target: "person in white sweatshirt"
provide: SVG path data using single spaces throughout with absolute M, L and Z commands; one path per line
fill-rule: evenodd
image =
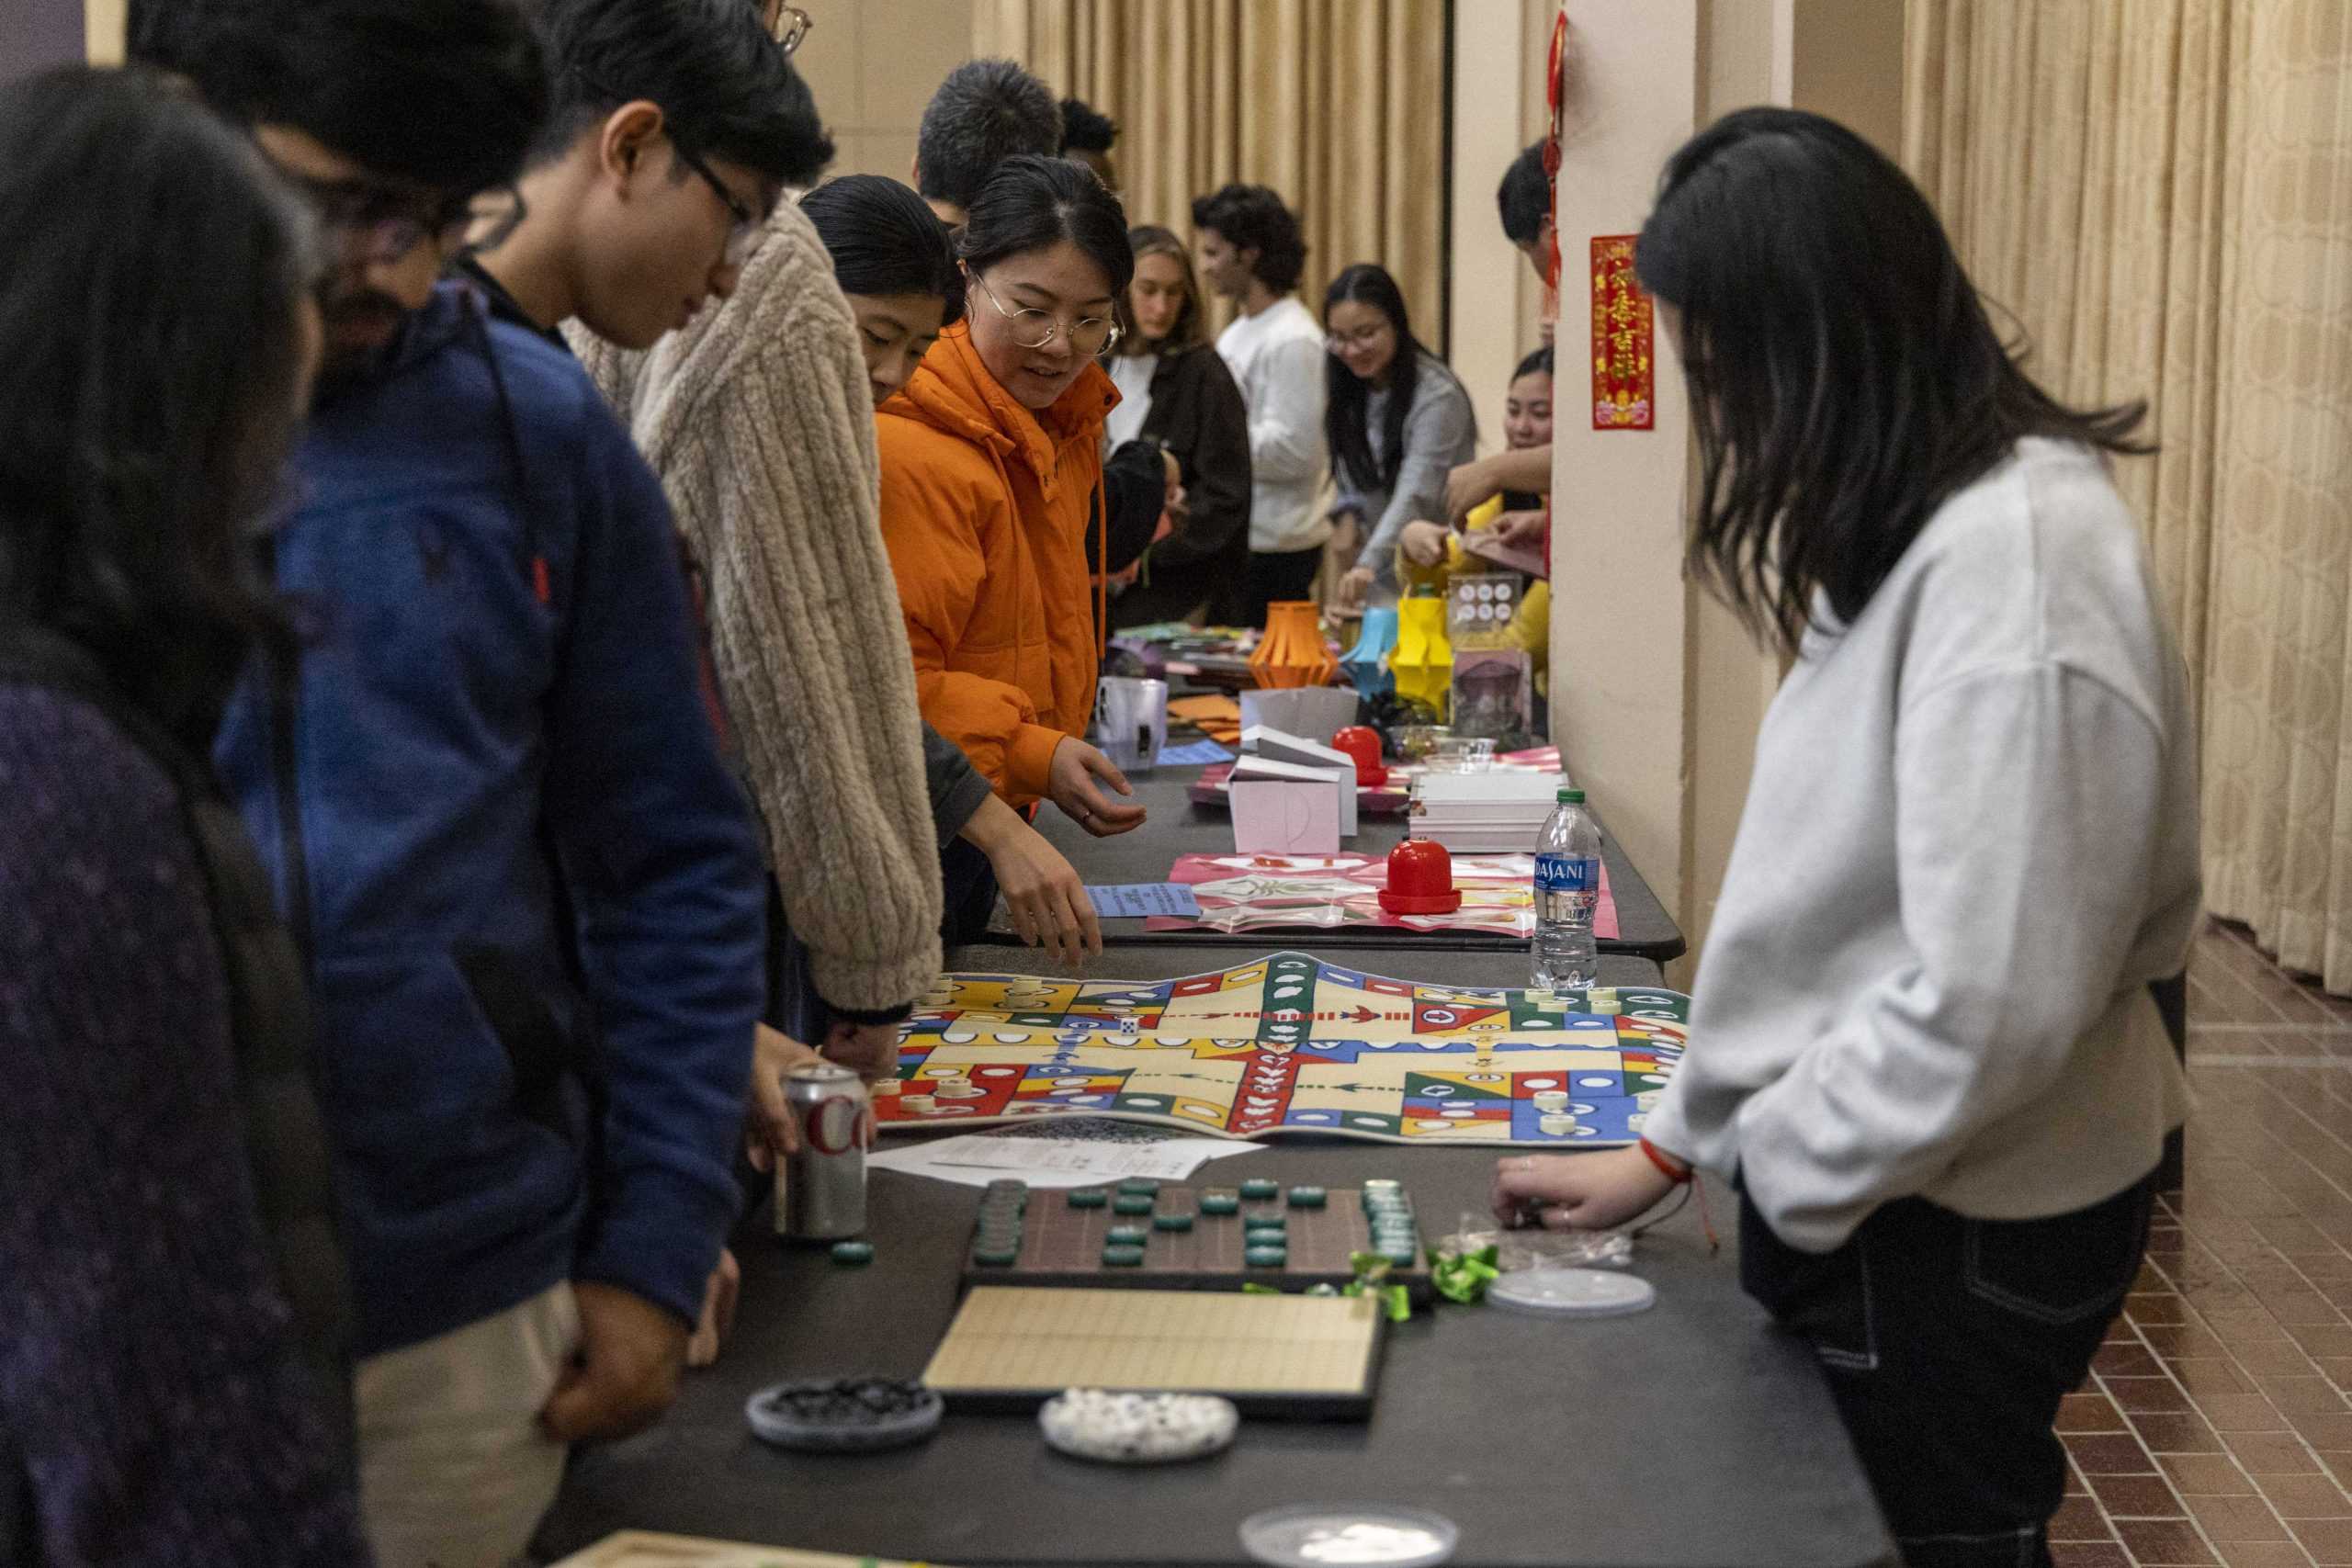
M 2184 1116 L 2183 1079 L 2148 987 L 2180 969 L 2199 910 L 2196 749 L 2183 671 L 2133 522 L 2109 479 L 2108 455 L 2131 452 L 2143 405 L 2078 412 L 2052 400 L 2008 356 L 1927 201 L 1893 164 L 1834 122 L 1791 110 L 1747 109 L 1718 122 L 1673 156 L 1637 250 L 1637 269 L 1684 364 L 1704 468 L 1688 554 L 1691 570 L 1795 660 L 1759 734 L 1749 795 L 1696 982 L 1689 1053 L 1634 1149 L 1501 1162 L 1497 1209 L 1555 1227 L 1608 1228 L 1640 1215 L 1701 1168 L 1737 1184 L 1743 1285 L 1817 1353 L 1880 1502 L 1911 1565 L 2042 1564 L 2066 1461 L 2051 1429 L 2139 1269 L 2164 1137 Z

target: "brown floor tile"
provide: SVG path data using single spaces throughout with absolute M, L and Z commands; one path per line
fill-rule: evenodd
M 2169 1292 L 2135 1292 L 2127 1296 L 2125 1310 L 2128 1320 L 2133 1325 L 2143 1326 L 2160 1326 L 2184 1324 L 2189 1321 L 2188 1303 L 2180 1295 Z
M 2188 1517 L 2182 1502 L 2161 1475 L 2094 1475 L 2089 1478 L 2091 1488 L 2110 1519 L 2143 1518 L 2170 1519 Z
M 2315 1374 L 2257 1374 L 2255 1380 L 2264 1393 L 2283 1411 L 2343 1412 L 2352 1409 L 2343 1395 L 2324 1378 Z
M 2309 1374 L 2316 1371 L 2310 1358 L 2280 1331 L 2269 1335 L 2235 1337 L 2228 1341 L 2228 1353 L 2235 1359 L 2241 1367 L 2258 1380 L 2266 1375 Z
M 2265 1476 L 2258 1483 L 2260 1490 L 2281 1517 L 2291 1519 L 2352 1519 L 2352 1499 L 2329 1475 Z
M 2172 1520 L 2125 1520 L 2115 1523 L 2117 1533 L 2134 1563 L 2145 1568 L 2217 1568 L 2220 1561 L 2191 1522 Z
M 2064 1435 L 2062 1441 L 2086 1476 L 2156 1472 L 2156 1465 L 2136 1436 L 2127 1434 Z
M 2304 1351 L 2314 1358 L 2352 1357 L 2352 1325 L 2290 1325 L 2290 1337 Z
M 2326 1377 L 2340 1389 L 2352 1385 L 2352 1356 L 2323 1356 L 2315 1359 L 2321 1374 Z
M 2233 1434 L 2222 1438 L 2228 1449 L 2248 1473 L 2256 1476 L 2318 1472 L 2319 1463 L 2301 1438 L 2290 1434 L 2256 1433 Z
M 2133 1568 L 2132 1562 L 2120 1546 L 2110 1542 L 2089 1543 L 2084 1542 L 2052 1543 L 2051 1547 L 2053 1568 Z
M 2218 1549 L 2227 1568 L 2309 1568 L 2311 1559 L 2301 1546 L 2291 1541 L 2279 1542 L 2235 1542 L 2221 1543 Z
M 2144 1346 L 2135 1341 L 2128 1344 L 2103 1344 L 2093 1356 L 2092 1371 L 2108 1376 L 2148 1376 L 2160 1374 L 2164 1370 L 2154 1354 Z
M 2352 1451 L 2352 1412 L 2303 1413 L 2290 1412 L 2286 1415 L 2288 1425 L 2315 1449 L 2336 1451 Z
M 2163 1455 L 2157 1462 L 2183 1496 L 2197 1495 L 2251 1495 L 2256 1484 L 2228 1454 Z
M 2181 1414 L 2188 1412 L 2192 1407 L 2187 1393 L 2169 1377 L 2103 1377 L 2100 1381 L 2118 1408 L 2129 1414 Z
M 2062 1434 L 2129 1431 L 2129 1427 L 2109 1398 L 2100 1393 L 2079 1393 L 2063 1396 L 2053 1429 Z
M 2310 1553 L 2315 1562 L 2324 1566 L 2352 1564 L 2352 1520 L 2296 1520 L 2289 1522 L 2289 1528 Z
M 2288 1418 L 2264 1395 L 2234 1393 L 2199 1395 L 2196 1406 L 2218 1432 L 2278 1432 L 2290 1429 Z
M 2091 1497 L 2067 1498 L 2052 1517 L 2047 1536 L 2051 1541 L 2110 1541 L 2115 1538 L 2103 1512 Z
M 2335 1451 L 2321 1451 L 2318 1456 L 2320 1463 L 2339 1485 L 2352 1488 L 2352 1453 Z
M 2223 1449 L 2220 1438 L 2201 1416 L 2191 1414 L 2144 1414 L 2127 1416 L 2151 1453 L 2219 1452 Z
M 2235 1541 L 2286 1541 L 2291 1539 L 2287 1529 L 2267 1502 L 2258 1497 L 2199 1497 L 2189 1505 L 2192 1515 L 2211 1540 L 2219 1545 Z
M 2196 1400 L 2201 1401 L 2209 1395 L 2219 1393 L 2247 1393 L 2259 1392 L 2256 1380 L 2226 1356 L 2177 1359 L 2165 1363 L 2166 1367 Z
M 2208 1327 L 2200 1324 L 2154 1325 L 2143 1327 L 2139 1337 L 2160 1356 L 2175 1358 L 2201 1358 L 2222 1357 L 2230 1354 L 2229 1347 Z

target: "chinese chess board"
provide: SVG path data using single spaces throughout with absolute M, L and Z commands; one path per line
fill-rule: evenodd
M 1231 1399 L 1244 1415 L 1361 1419 L 1371 1415 L 1385 1319 L 1375 1298 L 988 1286 L 969 1292 L 922 1380 L 956 1409 L 1030 1410 L 1070 1387 L 1213 1394 Z
M 1029 1190 L 1024 1213 L 1007 1227 L 1018 1253 L 1010 1263 L 984 1262 L 985 1229 L 967 1256 L 965 1281 L 972 1285 L 1037 1285 L 1174 1290 L 1232 1290 L 1247 1283 L 1289 1291 L 1349 1284 L 1355 1276 L 1352 1257 L 1379 1250 L 1362 1192 L 1355 1189 L 1306 1189 L 1322 1196 L 1320 1207 L 1293 1204 L 1289 1189 L 1256 1191 L 1258 1184 L 1214 1186 L 1135 1182 L 1100 1190 Z M 1415 1224 L 1413 1242 L 1390 1258 L 1385 1282 L 1404 1285 L 1416 1303 L 1434 1299 L 1429 1259 Z M 1124 1246 L 1141 1257 L 1108 1259 Z M 1115 1207 L 1121 1196 L 1133 1197 L 1128 1213 Z M 1230 1213 L 1217 1213 L 1221 1201 L 1236 1205 Z M 1252 1247 L 1251 1237 L 1279 1236 Z M 1148 1188 L 1150 1209 L 1139 1207 Z
M 1565 1148 L 1630 1144 L 1680 1064 L 1689 999 L 1676 991 L 1631 987 L 1587 994 L 1446 987 L 1396 980 L 1284 952 L 1248 964 L 1160 982 L 1079 981 L 998 973 L 944 976 L 902 1032 L 898 1078 L 876 1087 L 875 1111 L 884 1132 L 957 1130 L 1055 1115 L 1109 1116 L 1218 1136 L 1329 1135 L 1391 1142 Z

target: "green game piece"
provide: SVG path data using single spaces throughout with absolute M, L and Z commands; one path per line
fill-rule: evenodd
M 1204 1213 L 1222 1216 L 1238 1213 L 1239 1207 L 1239 1199 L 1232 1193 L 1212 1191 L 1203 1194 L 1199 1200 L 1199 1210 Z
M 1253 1221 L 1245 1224 L 1245 1235 L 1252 1240 L 1264 1235 L 1279 1242 L 1286 1237 L 1286 1226 L 1280 1224 L 1272 1224 Z
M 1148 1240 L 1148 1233 L 1145 1227 L 1132 1224 L 1114 1224 L 1106 1230 L 1105 1238 L 1109 1244 L 1141 1246 Z
M 1080 1188 L 1070 1190 L 1068 1194 L 1067 1202 L 1069 1207 L 1078 1209 L 1105 1208 L 1109 1201 L 1109 1195 L 1104 1190 Z
M 1385 1197 L 1401 1196 L 1402 1183 L 1395 1179 L 1367 1179 L 1363 1184 L 1362 1192 L 1365 1201 L 1370 1202 Z
M 859 1240 L 843 1240 L 834 1244 L 830 1250 L 831 1258 L 837 1264 L 856 1266 L 870 1263 L 875 1256 L 875 1248 L 870 1242 Z
M 1130 1245 L 1109 1245 L 1102 1249 L 1102 1260 L 1104 1265 L 1114 1267 L 1136 1267 L 1144 1261 L 1145 1250 L 1142 1247 Z
M 1271 1179 L 1259 1178 L 1243 1180 L 1240 1185 L 1240 1193 L 1243 1198 L 1262 1200 L 1276 1197 L 1280 1190 L 1279 1184 Z
M 1269 1246 L 1250 1246 L 1245 1251 L 1245 1261 L 1250 1268 L 1281 1268 L 1286 1263 L 1286 1247 Z
M 1318 1186 L 1295 1186 L 1288 1190 L 1287 1200 L 1289 1207 L 1300 1209 L 1319 1209 L 1325 1207 L 1328 1201 L 1326 1190 Z
M 1118 1185 L 1118 1190 L 1124 1194 L 1155 1195 L 1160 1185 L 1155 1180 L 1138 1178 L 1122 1180 Z
M 1138 1215 L 1150 1213 L 1154 1206 L 1154 1199 L 1148 1195 L 1123 1193 L 1113 1201 L 1114 1212 L 1123 1215 Z
M 985 1267 L 1010 1267 L 1018 1260 L 1019 1249 L 1017 1244 L 1011 1247 L 985 1245 L 975 1247 L 972 1257 L 976 1264 Z
M 1187 1232 L 1193 1230 L 1195 1217 L 1190 1213 L 1164 1213 L 1153 1215 L 1153 1227 L 1159 1230 L 1169 1232 Z
M 1419 1247 L 1411 1245 L 1383 1246 L 1378 1250 L 1381 1257 L 1392 1264 L 1401 1266 L 1409 1266 L 1417 1260 L 1419 1254 Z

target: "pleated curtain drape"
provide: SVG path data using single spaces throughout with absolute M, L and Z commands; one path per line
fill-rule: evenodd
M 2148 399 L 2158 456 L 2120 461 L 2117 477 L 2146 530 L 2163 594 L 2176 619 L 2201 712 L 2206 897 L 2214 914 L 2245 921 L 2282 964 L 2352 993 L 2352 4 L 2331 0 L 1907 0 L 1905 162 L 1939 209 L 1981 289 L 2012 316 L 2030 348 L 2030 369 L 2057 394 L 2078 403 Z
M 1018 60 L 1064 95 L 1081 97 L 1122 125 L 1114 159 L 1131 220 L 1163 224 L 1189 237 L 1192 199 L 1233 180 L 1272 186 L 1301 217 L 1309 253 L 1300 294 L 1317 313 L 1328 280 L 1353 262 L 1378 262 L 1397 277 L 1420 337 L 1441 350 L 1445 211 L 1446 9 L 1444 0 L 977 0 L 975 52 Z

